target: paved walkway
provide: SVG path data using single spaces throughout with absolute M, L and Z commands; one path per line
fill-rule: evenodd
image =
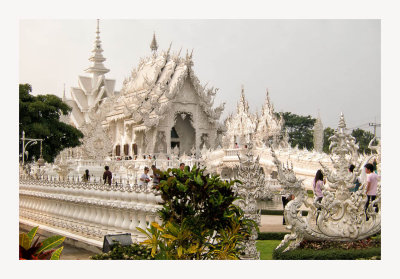
M 290 231 L 286 229 L 286 226 L 282 225 L 283 217 L 284 216 L 276 215 L 262 215 L 261 217 L 261 221 L 260 232 L 288 232 Z

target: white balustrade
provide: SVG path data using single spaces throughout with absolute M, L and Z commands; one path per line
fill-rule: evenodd
M 158 203 L 162 200 L 154 194 L 154 190 L 150 190 L 151 184 L 147 188 L 132 184 L 132 176 L 129 180 L 124 178 L 118 179 L 118 185 L 104 185 L 101 179 L 100 184 L 93 181 L 89 183 L 78 182 L 78 177 L 69 177 L 64 180 L 44 176 L 40 179 L 30 179 L 21 175 L 20 180 L 20 222 L 45 226 L 54 228 L 58 231 L 64 231 L 69 237 L 79 239 L 86 238 L 101 241 L 106 234 L 131 233 L 133 241 L 144 239 L 135 227 L 146 229 L 149 223 L 155 221 L 161 222 L 156 216 L 156 212 L 161 207 Z

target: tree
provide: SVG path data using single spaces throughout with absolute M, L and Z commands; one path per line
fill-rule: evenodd
M 328 155 L 330 152 L 329 148 L 331 141 L 328 139 L 334 134 L 335 130 L 329 127 L 328 127 L 324 129 L 324 137 L 323 152 L 327 153 Z
M 370 154 L 372 152 L 371 151 L 368 147 L 369 142 L 373 139 L 374 135 L 371 132 L 363 130 L 363 129 L 358 128 L 354 130 L 353 130 L 351 134 L 356 140 L 356 142 L 359 146 L 359 152 L 362 153 Z
M 306 148 L 310 150 L 314 147 L 313 140 L 313 127 L 315 123 L 316 119 L 311 117 L 310 115 L 306 116 L 302 116 L 294 114 L 290 112 L 284 112 L 283 117 L 285 122 L 284 127 L 287 131 L 289 136 L 289 142 L 293 148 L 297 145 L 301 148 Z
M 72 109 L 58 97 L 54 95 L 41 95 L 35 96 L 31 95 L 32 89 L 31 85 L 27 84 L 19 84 L 19 133 L 22 138 L 22 131 L 25 131 L 25 136 L 29 138 L 43 138 L 43 158 L 49 162 L 53 162 L 55 158 L 63 148 L 79 146 L 81 144 L 80 140 L 83 136 L 82 132 L 72 126 L 60 121 L 60 115 L 67 115 Z M 28 161 L 32 159 L 32 155 L 39 159 L 40 153 L 40 144 L 28 146 Z M 22 144 L 20 144 L 20 153 L 22 153 Z

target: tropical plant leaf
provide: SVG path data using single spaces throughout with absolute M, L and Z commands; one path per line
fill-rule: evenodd
M 55 247 L 61 244 L 65 239 L 65 237 L 56 235 L 57 236 L 52 236 L 46 239 L 42 242 L 43 244 L 41 248 L 39 249 L 37 253 L 39 253 Z
M 25 249 L 26 250 L 28 250 L 30 247 L 31 241 L 27 234 L 23 233 L 22 232 L 19 236 L 19 245 Z
M 59 260 L 60 258 L 61 253 L 64 247 L 63 245 L 62 247 L 61 247 L 54 251 L 50 259 L 51 260 Z
M 181 246 L 179 246 L 177 250 L 178 259 L 179 258 L 182 256 L 183 251 L 183 247 Z
M 151 225 L 152 226 L 158 230 L 162 232 L 164 231 L 164 227 L 163 229 L 157 222 L 152 222 Z
M 163 234 L 162 237 L 165 238 L 173 240 L 174 240 L 178 239 L 174 236 L 170 234 Z
M 30 232 L 28 232 L 27 236 L 28 236 L 31 242 L 32 242 L 33 238 L 34 238 L 39 227 L 37 226 L 33 228 L 32 228 Z
M 56 250 L 53 249 L 51 250 L 45 251 L 38 254 L 37 257 L 38 260 L 50 260 L 51 257 L 53 252 Z
M 149 238 L 151 239 L 152 238 L 149 233 L 142 229 L 143 228 L 137 227 L 136 228 L 136 229 L 144 234 Z

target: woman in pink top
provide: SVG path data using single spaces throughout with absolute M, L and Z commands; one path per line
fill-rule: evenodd
M 323 176 L 323 174 L 321 170 L 318 170 L 315 176 L 315 178 L 313 182 L 313 186 L 314 194 L 317 198 L 317 202 L 321 202 L 323 197 L 322 188 L 326 181 Z
M 369 163 L 364 166 L 367 174 L 367 184 L 366 188 L 367 200 L 365 207 L 366 219 L 368 222 L 369 218 L 367 214 L 367 210 L 370 203 L 371 202 L 375 200 L 376 196 L 378 181 L 378 176 L 374 171 L 374 166 Z M 374 206 L 375 212 L 378 212 L 378 208 L 376 204 Z
M 313 182 L 313 186 L 314 194 L 317 198 L 316 202 L 317 201 L 319 204 L 322 200 L 323 196 L 322 190 L 323 186 L 326 182 L 326 181 L 323 176 L 323 174 L 321 170 L 318 170 L 316 173 L 315 178 Z M 317 223 L 317 222 L 321 207 L 317 207 L 318 211 L 316 218 L 316 225 Z

